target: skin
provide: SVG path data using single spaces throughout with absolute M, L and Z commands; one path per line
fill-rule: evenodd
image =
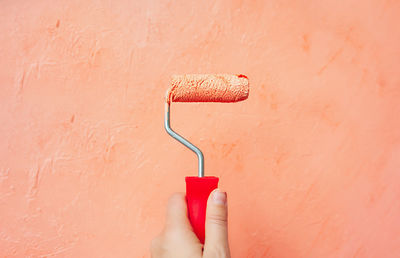
M 168 202 L 165 227 L 159 236 L 152 241 L 151 252 L 153 258 L 185 258 L 189 257 L 198 258 L 230 258 L 230 253 L 228 240 L 227 223 L 227 194 L 217 189 L 211 193 L 207 203 L 207 207 L 205 229 L 205 242 L 203 246 L 193 231 L 187 215 L 187 207 L 184 193 L 176 193 L 171 196 Z

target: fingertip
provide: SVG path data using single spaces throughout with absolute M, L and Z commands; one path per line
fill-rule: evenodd
M 208 203 L 215 204 L 213 205 L 227 206 L 227 194 L 226 192 L 221 190 L 222 189 L 217 188 L 212 191 L 208 199 Z

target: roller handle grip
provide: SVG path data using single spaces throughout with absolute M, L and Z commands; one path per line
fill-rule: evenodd
M 218 187 L 219 178 L 215 177 L 185 177 L 186 185 L 186 195 L 189 219 L 192 225 L 194 231 L 197 236 L 202 244 L 204 244 L 205 234 L 205 222 L 207 202 L 209 196 L 212 191 Z

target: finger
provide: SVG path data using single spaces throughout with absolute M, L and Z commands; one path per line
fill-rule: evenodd
M 167 207 L 166 225 L 167 229 L 168 227 L 172 227 L 178 229 L 180 228 L 185 229 L 191 229 L 191 227 L 187 214 L 187 207 L 185 195 L 182 193 L 174 193 L 169 199 Z
M 229 250 L 228 238 L 227 223 L 227 197 L 226 193 L 216 189 L 210 195 L 208 199 L 206 213 L 205 234 L 204 257 L 230 257 Z

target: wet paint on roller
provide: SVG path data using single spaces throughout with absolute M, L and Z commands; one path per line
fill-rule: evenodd
M 190 74 L 186 75 L 173 75 L 171 81 L 171 87 L 167 95 L 167 103 L 174 102 L 236 102 L 244 100 L 248 98 L 249 90 L 249 80 L 245 75 L 217 74 Z

